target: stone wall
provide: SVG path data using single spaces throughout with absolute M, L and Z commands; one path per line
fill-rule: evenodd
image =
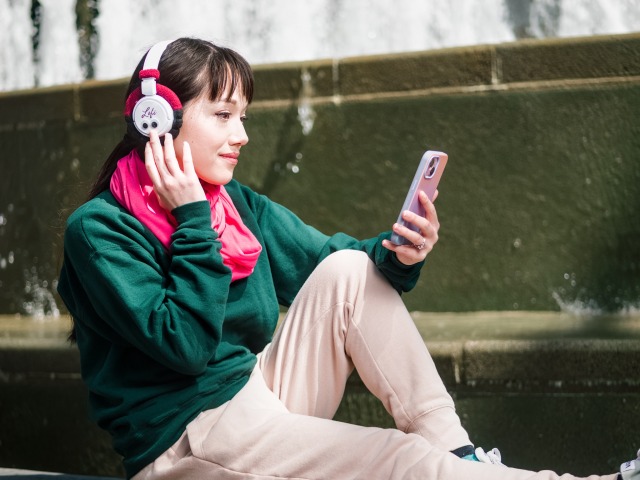
M 632 458 L 639 446 L 636 429 L 625 426 L 637 424 L 640 413 L 640 383 L 637 373 L 640 369 L 640 316 L 626 316 L 587 318 L 552 312 L 416 313 L 413 317 L 447 389 L 454 398 L 458 414 L 472 441 L 486 449 L 499 446 L 507 465 L 531 470 L 549 469 L 581 475 L 613 473 L 622 461 Z M 81 381 L 78 350 L 66 342 L 70 320 L 65 316 L 45 321 L 0 315 L 0 467 L 96 475 L 123 476 L 120 457 L 113 451 L 108 434 L 97 427 L 89 418 L 86 388 Z M 349 381 L 335 420 L 367 426 L 393 428 L 394 424 L 380 402 L 367 391 L 355 373 Z
M 422 152 L 429 147 L 450 153 L 437 204 L 441 225 L 441 239 L 416 290 L 406 297 L 411 309 L 427 311 L 522 310 L 557 310 L 559 306 L 616 310 L 639 306 L 640 222 L 637 212 L 640 208 L 640 126 L 636 119 L 640 100 L 640 35 L 626 35 L 480 46 L 403 54 L 256 66 L 256 98 L 250 110 L 249 142 L 236 171 L 239 179 L 297 212 L 303 219 L 328 233 L 341 230 L 356 236 L 371 236 L 389 228 L 401 207 L 403 196 Z M 0 94 L 0 163 L 0 313 L 45 313 L 65 310 L 53 292 L 60 261 L 61 226 L 69 211 L 81 202 L 100 164 L 123 133 L 122 108 L 126 79 Z

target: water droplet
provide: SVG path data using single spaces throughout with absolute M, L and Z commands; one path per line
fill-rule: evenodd
M 52 292 L 48 287 L 53 283 L 47 280 L 42 280 L 38 278 L 37 270 L 35 271 L 32 269 L 24 269 L 25 279 L 24 291 L 27 296 L 22 303 L 22 310 L 28 315 L 38 318 L 43 318 L 48 316 L 53 317 L 59 317 L 60 313 L 59 309 L 56 304 L 56 300 Z
M 312 131 L 316 115 L 313 109 L 310 104 L 301 104 L 298 108 L 298 118 L 300 123 L 302 127 L 303 134 L 306 136 Z
M 292 163 L 293 162 L 288 162 L 286 165 L 287 170 L 291 171 L 293 173 L 298 173 L 299 171 L 299 166 Z
M 311 74 L 304 68 L 301 75 L 302 87 L 300 93 L 298 109 L 298 119 L 301 125 L 303 134 L 306 136 L 312 131 L 316 117 L 316 113 L 311 104 L 311 98 L 313 97 L 314 93 Z

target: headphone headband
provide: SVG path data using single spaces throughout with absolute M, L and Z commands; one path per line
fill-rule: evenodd
M 172 41 L 167 39 L 166 41 L 162 41 L 155 44 L 150 48 L 145 58 L 145 61 L 142 70 L 158 70 L 159 63 L 162 56 L 167 47 Z
M 160 76 L 159 69 L 159 63 L 162 55 L 171 41 L 162 41 L 153 45 L 147 53 L 142 69 L 139 74 L 139 78 L 142 80 L 141 85 L 142 95 L 147 96 L 156 95 L 156 80 L 158 80 Z

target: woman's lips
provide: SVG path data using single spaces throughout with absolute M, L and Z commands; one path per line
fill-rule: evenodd
M 229 152 L 231 153 L 226 153 L 219 155 L 234 165 L 238 163 L 239 152 Z

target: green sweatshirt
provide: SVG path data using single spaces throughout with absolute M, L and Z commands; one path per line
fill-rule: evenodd
M 115 450 L 123 456 L 126 473 L 130 478 L 168 449 L 183 433 L 187 424 L 202 411 L 217 407 L 230 399 L 245 385 L 256 361 L 255 355 L 270 341 L 279 316 L 279 305 L 289 306 L 304 282 L 320 261 L 332 252 L 342 249 L 364 250 L 398 291 L 407 291 L 415 285 L 422 265 L 407 267 L 381 245 L 381 240 L 390 236 L 389 232 L 368 240 L 359 241 L 340 233 L 329 237 L 305 224 L 289 210 L 233 180 L 226 188 L 245 224 L 264 247 L 254 271 L 249 277 L 230 283 L 231 271 L 223 264 L 216 232 L 212 229 L 208 202 L 191 202 L 172 211 L 177 223 L 169 253 L 152 233 L 118 203 L 108 190 L 83 205 L 68 218 L 64 244 L 64 261 L 57 289 L 75 321 L 77 344 L 80 352 L 82 376 L 88 388 L 92 418 L 112 435 Z

